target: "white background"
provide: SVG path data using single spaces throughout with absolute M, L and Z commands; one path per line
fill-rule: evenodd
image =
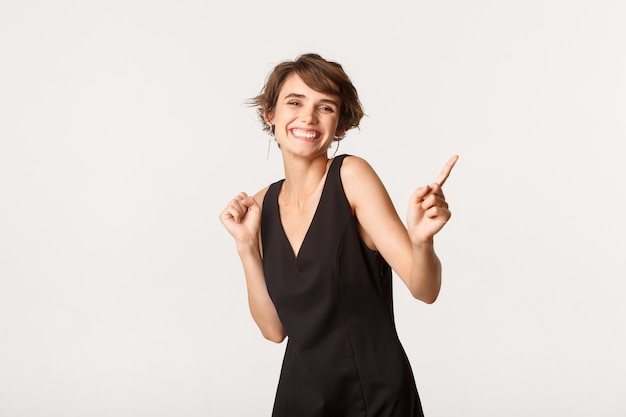
M 397 328 L 411 361 L 426 413 L 428 417 L 626 416 L 625 170 L 622 153 L 626 132 L 626 2 L 620 0 L 432 1 L 152 1 L 2 1 L 0 10 L 0 417 L 269 416 L 285 346 L 263 340 L 248 313 L 244 281 L 232 240 L 217 219 L 221 209 L 241 189 L 251 193 L 283 176 L 280 156 L 275 146 L 266 161 L 267 137 L 245 100 L 257 94 L 273 65 L 309 51 L 341 63 L 359 90 L 367 115 L 359 131 L 350 132 L 338 152 L 362 155 L 379 172 L 403 218 L 412 189 L 431 182 L 452 153 L 461 156 L 445 188 L 454 216 L 437 238 L 437 249 L 444 265 L 444 286 L 439 300 L 431 307 L 413 299 L 396 279 Z

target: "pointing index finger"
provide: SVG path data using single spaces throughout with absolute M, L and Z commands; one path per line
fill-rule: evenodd
M 450 174 L 452 169 L 456 163 L 458 159 L 458 155 L 453 155 L 448 161 L 444 167 L 435 181 L 435 183 L 439 185 L 440 187 L 444 185 L 445 182 Z

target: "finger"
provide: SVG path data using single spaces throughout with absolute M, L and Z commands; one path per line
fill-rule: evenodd
M 229 206 L 228 210 L 233 219 L 236 223 L 240 223 L 242 219 L 247 211 L 247 207 L 242 203 L 244 202 L 240 200 L 234 199 Z
M 426 185 L 415 190 L 415 191 L 412 196 L 411 201 L 417 203 L 418 203 L 427 195 L 431 192 L 431 186 L 427 185 Z
M 240 201 L 240 203 L 242 207 L 244 212 L 252 211 L 257 209 L 258 211 L 259 207 L 256 201 L 253 197 L 246 197 Z
M 238 211 L 229 205 L 221 214 L 220 216 L 220 220 L 224 223 L 228 222 L 233 221 L 237 223 L 239 222 L 237 217 L 238 215 Z
M 437 183 L 433 183 L 430 187 L 431 187 L 431 191 L 430 194 L 434 195 L 444 200 L 445 200 L 445 197 L 441 186 Z
M 447 209 L 448 208 L 448 204 L 445 200 L 434 194 L 430 194 L 422 201 L 421 206 L 423 210 L 427 210 L 433 207 L 439 207 Z
M 447 222 L 450 218 L 451 217 L 451 213 L 449 209 L 442 207 L 440 207 L 434 206 L 425 211 L 424 215 L 429 218 L 435 220 L 433 219 L 438 219 L 444 221 L 442 222 Z
M 241 203 L 247 207 L 253 206 L 255 203 L 255 201 L 253 197 L 247 197 L 243 199 L 242 198 Z
M 435 183 L 439 185 L 439 186 L 443 186 L 448 177 L 449 176 L 452 169 L 456 163 L 458 159 L 458 155 L 453 155 L 448 161 L 444 167 L 435 181 Z

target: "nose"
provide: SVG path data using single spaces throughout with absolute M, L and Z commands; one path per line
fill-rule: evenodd
M 313 124 L 317 123 L 317 115 L 314 107 L 310 106 L 302 106 L 300 116 L 301 121 L 308 124 Z

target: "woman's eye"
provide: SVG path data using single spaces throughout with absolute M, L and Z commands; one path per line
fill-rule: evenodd
M 320 109 L 323 111 L 328 112 L 334 112 L 334 109 L 331 107 L 326 106 L 322 106 Z
M 291 101 L 287 103 L 290 105 L 298 105 L 300 104 L 296 101 Z

